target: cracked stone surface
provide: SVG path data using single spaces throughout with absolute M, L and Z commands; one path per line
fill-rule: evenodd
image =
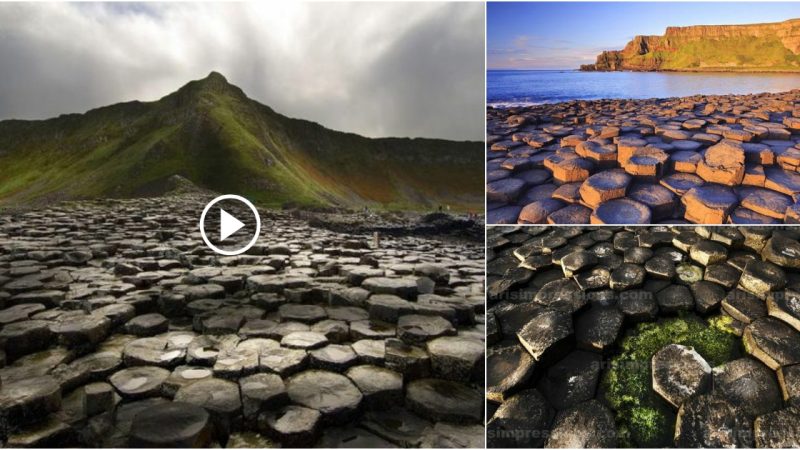
M 800 91 L 782 93 L 735 96 L 697 96 L 665 99 L 573 101 L 549 104 L 487 109 L 487 222 L 494 224 L 536 223 L 543 224 L 634 224 L 638 223 L 755 224 L 798 223 L 797 203 L 800 197 L 800 130 L 796 125 L 796 104 L 800 99 Z
M 487 232 L 488 336 L 486 396 L 490 447 L 609 447 L 636 444 L 632 423 L 650 433 L 664 432 L 658 447 L 776 447 L 797 445 L 797 423 L 800 394 L 800 268 L 800 229 L 763 227 L 717 227 L 664 225 L 647 227 L 489 227 Z M 682 334 L 690 322 L 724 334 L 729 341 L 688 342 Z M 621 380 L 623 370 L 612 371 L 612 365 L 647 364 L 634 381 Z M 633 390 L 611 397 L 615 383 L 630 382 Z M 678 324 L 668 337 L 659 336 L 661 324 Z M 631 422 L 626 399 L 640 405 Z M 646 360 L 627 359 L 636 351 L 646 353 Z M 716 353 L 731 344 L 730 353 Z
M 484 254 L 482 238 L 451 234 L 419 218 L 341 213 L 332 214 L 262 210 L 262 235 L 254 247 L 241 256 L 217 256 L 203 244 L 197 225 L 201 210 L 213 196 L 193 192 L 156 198 L 55 203 L 45 208 L 0 214 L 0 440 L 11 446 L 163 447 L 288 446 L 406 446 L 408 442 L 483 446 Z M 375 413 L 389 410 L 416 427 L 393 431 L 389 418 L 375 419 Z

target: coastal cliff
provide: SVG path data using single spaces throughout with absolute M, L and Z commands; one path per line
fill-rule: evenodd
M 793 19 L 782 22 L 744 25 L 708 25 L 667 28 L 664 36 L 637 36 L 621 50 L 603 51 L 597 58 L 595 64 L 582 65 L 580 69 L 584 71 L 728 71 L 757 72 L 761 71 L 800 72 L 800 19 Z

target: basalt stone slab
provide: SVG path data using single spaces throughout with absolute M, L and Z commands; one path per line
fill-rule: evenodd
M 444 318 L 436 316 L 410 315 L 404 315 L 399 318 L 397 325 L 397 336 L 405 342 L 411 344 L 423 344 L 432 339 L 442 336 L 456 334 L 456 331 L 452 324 Z
M 535 303 L 547 307 L 567 311 L 571 313 L 580 309 L 586 304 L 587 300 L 583 292 L 575 281 L 568 279 L 561 279 L 552 281 L 544 285 L 536 294 L 533 299 Z
M 366 411 L 364 415 L 364 420 L 360 423 L 364 428 L 380 436 L 398 446 L 405 448 L 414 448 L 422 445 L 425 430 L 430 430 L 431 422 L 418 416 L 407 409 L 396 406 L 392 406 L 387 408 Z
M 685 218 L 691 222 L 696 223 L 705 224 L 724 223 L 727 217 L 738 203 L 738 197 L 729 189 L 723 186 L 712 184 L 702 186 L 689 189 L 681 199 L 682 203 L 686 209 Z
M 349 368 L 346 373 L 347 377 L 351 379 L 361 392 L 366 406 L 372 408 L 385 408 L 389 404 L 396 404 L 401 402 L 403 397 L 403 378 L 401 374 L 392 370 L 381 367 L 369 365 L 361 365 Z
M 594 397 L 601 369 L 601 356 L 597 353 L 578 350 L 572 352 L 549 368 L 538 384 L 539 391 L 543 393 L 550 404 L 558 410 L 564 410 Z
M 780 385 L 782 396 L 784 401 L 791 405 L 796 406 L 800 403 L 800 365 L 792 365 L 790 366 L 781 367 L 777 372 L 779 385 Z
M 581 273 L 574 276 L 574 279 L 580 289 L 584 291 L 590 290 L 601 289 L 609 286 L 610 276 L 611 278 L 611 272 L 605 268 L 600 267 L 592 269 L 591 271 Z
M 549 427 L 555 412 L 541 393 L 535 389 L 528 389 L 518 393 L 510 398 L 499 407 L 487 425 L 489 438 L 487 443 L 489 448 L 537 448 L 542 447 L 549 432 Z
M 508 221 L 505 223 L 536 224 L 546 224 L 549 216 L 567 205 L 563 201 L 551 198 L 547 198 L 534 201 L 525 205 L 522 209 L 518 211 L 518 215 L 514 217 L 513 221 Z M 493 221 L 490 223 L 503 223 L 498 221 Z
M 558 348 L 568 344 L 569 339 L 573 334 L 573 327 L 571 315 L 568 311 L 547 309 L 541 312 L 527 323 L 517 334 L 519 341 L 527 350 L 535 360 L 542 360 L 545 354 L 549 350 L 554 347 Z
M 776 231 L 767 241 L 761 252 L 766 260 L 784 268 L 800 269 L 800 242 L 793 238 L 785 234 Z
M 776 370 L 782 366 L 800 363 L 800 333 L 781 321 L 771 317 L 765 317 L 755 321 L 744 329 L 743 340 L 747 352 L 774 370 Z
M 766 261 L 759 261 L 754 259 L 747 262 L 742 273 L 739 284 L 743 289 L 755 295 L 761 299 L 765 299 L 770 291 L 776 291 L 784 287 L 786 283 L 786 276 L 784 271 L 776 265 Z
M 722 396 L 738 409 L 753 417 L 768 413 L 781 407 L 781 393 L 774 372 L 762 363 L 750 358 L 740 358 L 713 369 L 714 391 Z
M 486 385 L 486 396 L 488 400 L 502 403 L 511 395 L 525 385 L 534 373 L 535 363 L 531 355 L 519 344 L 495 349 L 489 349 L 486 361 L 487 380 Z
M 597 173 L 587 178 L 582 184 L 579 191 L 582 201 L 587 205 L 594 208 L 603 203 L 614 199 L 624 197 L 626 193 L 627 188 L 633 178 L 622 170 L 610 170 Z
M 208 412 L 199 406 L 183 403 L 169 402 L 152 406 L 141 411 L 135 416 L 131 426 L 130 437 L 130 446 L 135 447 L 160 447 L 164 448 L 181 447 L 197 448 L 210 446 L 212 442 L 212 428 Z
M 681 447 L 752 447 L 752 423 L 742 412 L 737 412 L 734 406 L 723 398 L 712 394 L 707 394 L 689 398 L 679 409 L 675 427 L 675 445 Z
M 626 290 L 641 286 L 644 281 L 646 273 L 645 269 L 638 265 L 626 263 L 621 265 L 611 273 L 610 282 L 610 287 L 615 290 Z
M 280 376 L 273 374 L 259 373 L 239 379 L 239 383 L 242 401 L 243 413 L 246 420 L 256 420 L 260 412 L 275 409 L 282 406 L 288 402 L 288 396 L 285 385 Z
M 309 351 L 309 360 L 311 368 L 340 372 L 357 363 L 358 356 L 349 345 L 330 344 L 318 349 Z
M 62 404 L 61 387 L 55 379 L 47 374 L 42 376 L 29 378 L 9 383 L 5 382 L 0 390 L 0 423 L 3 431 L 29 425 L 38 421 L 49 414 L 58 411 Z
M 647 224 L 651 222 L 652 218 L 652 212 L 648 206 L 631 198 L 618 198 L 620 199 L 611 200 L 601 204 L 593 211 L 590 217 L 590 223 L 595 224 Z
M 545 445 L 546 448 L 602 448 L 615 447 L 617 442 L 613 416 L 612 412 L 598 401 L 593 399 L 561 412 L 557 415 Z
M 185 386 L 178 390 L 174 398 L 175 402 L 184 402 L 202 407 L 208 411 L 218 432 L 228 436 L 231 429 L 236 426 L 237 422 L 241 415 L 242 405 L 238 384 L 230 381 L 217 378 L 207 378 Z
M 654 320 L 657 316 L 658 312 L 658 303 L 651 292 L 644 290 L 630 290 L 619 293 L 618 307 L 625 315 L 630 320 L 637 322 Z
M 482 419 L 483 396 L 478 390 L 470 388 L 462 384 L 438 379 L 427 378 L 410 382 L 406 386 L 406 404 L 411 410 L 425 418 L 436 421 L 443 421 L 459 423 L 476 423 Z
M 301 349 L 293 349 L 278 347 L 263 350 L 260 355 L 259 362 L 260 369 L 270 371 L 285 377 L 298 372 L 305 368 L 308 362 L 308 355 L 306 351 Z
M 710 240 L 703 240 L 698 242 L 691 247 L 689 252 L 691 259 L 699 263 L 704 266 L 724 262 L 727 257 L 727 248 L 721 244 Z
M 766 300 L 767 311 L 768 315 L 776 318 L 786 323 L 800 332 L 800 294 L 794 291 L 788 290 L 769 293 Z
M 767 309 L 763 301 L 749 293 L 738 289 L 729 292 L 722 303 L 723 310 L 736 320 L 748 324 L 760 318 L 767 316 Z
M 8 361 L 12 361 L 22 356 L 43 350 L 49 347 L 52 334 L 50 330 L 50 323 L 46 321 L 34 320 L 25 320 L 4 325 L 0 333 L 0 342 L 2 342 Z
M 156 396 L 160 394 L 162 386 L 171 373 L 167 370 L 159 367 L 151 366 L 141 366 L 128 368 L 117 372 L 109 378 L 109 381 L 122 396 L 135 399 Z
M 652 369 L 652 389 L 675 408 L 679 408 L 689 397 L 710 391 L 712 379 L 711 374 L 712 369 L 705 360 L 693 348 L 675 344 L 671 344 L 656 352 L 651 361 Z
M 466 382 L 483 379 L 484 367 L 484 343 L 480 340 L 454 336 L 434 339 L 427 344 L 427 350 L 431 357 L 431 365 L 434 375 L 444 379 Z
M 619 336 L 623 325 L 624 314 L 614 305 L 606 306 L 596 304 L 575 318 L 575 332 L 576 344 L 579 348 L 603 353 L 611 349 Z
M 693 309 L 695 305 L 691 291 L 686 286 L 680 285 L 672 284 L 656 293 L 656 299 L 659 306 L 659 310 L 665 313 L 675 313 L 679 311 L 688 311 Z
M 295 375 L 287 380 L 287 391 L 292 401 L 303 406 L 315 409 L 321 412 L 324 420 L 333 423 L 341 423 L 349 419 L 356 411 L 363 397 L 357 387 L 345 376 L 331 372 L 315 370 L 310 370 Z
M 792 406 L 756 418 L 754 425 L 755 443 L 758 448 L 795 448 L 800 446 L 800 408 Z
M 707 313 L 714 310 L 719 307 L 726 295 L 726 290 L 717 284 L 709 281 L 701 280 L 690 285 L 690 289 L 695 302 L 695 309 L 701 313 Z
M 560 263 L 566 277 L 571 277 L 579 272 L 586 270 L 597 264 L 597 257 L 592 253 L 585 251 L 577 251 L 562 257 Z
M 314 443 L 318 435 L 322 416 L 317 410 L 296 405 L 290 405 L 278 410 L 266 411 L 259 416 L 259 428 L 265 433 L 273 437 L 288 446 L 297 447 L 309 446 Z

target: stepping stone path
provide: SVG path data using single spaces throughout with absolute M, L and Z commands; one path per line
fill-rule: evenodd
M 687 227 L 665 225 L 649 227 L 489 227 L 487 233 L 487 389 L 488 447 L 561 448 L 611 447 L 636 444 L 632 427 L 625 431 L 616 427 L 629 424 L 608 398 L 609 380 L 611 361 L 640 364 L 644 361 L 617 359 L 620 352 L 639 350 L 623 347 L 631 335 L 643 339 L 661 323 L 681 323 L 676 316 L 727 331 L 739 350 L 721 358 L 713 354 L 722 343 L 710 342 L 689 347 L 685 341 L 663 343 L 648 352 L 646 376 L 635 379 L 636 398 L 650 398 L 640 412 L 644 421 L 653 403 L 659 410 L 657 424 L 667 441 L 657 446 L 696 447 L 794 447 L 800 445 L 800 269 L 800 231 L 762 227 Z
M 483 227 L 447 215 L 383 214 L 303 213 L 304 219 L 289 211 L 261 210 L 261 217 L 268 230 L 246 254 L 220 257 L 205 246 L 197 228 L 198 215 L 215 194 L 192 192 L 154 198 L 68 202 L 0 215 L 0 442 L 3 446 L 106 447 L 346 446 L 355 443 L 386 446 L 431 445 L 483 445 L 484 389 L 485 275 Z M 385 432 L 376 432 L 374 414 L 394 411 L 393 417 L 383 419 Z M 392 431 L 396 417 L 415 427 Z
M 493 224 L 637 224 L 642 223 L 753 224 L 800 223 L 800 131 L 797 104 L 800 100 L 800 90 L 788 92 L 730 96 L 718 95 L 663 99 L 572 101 L 550 104 L 487 109 L 487 222 Z

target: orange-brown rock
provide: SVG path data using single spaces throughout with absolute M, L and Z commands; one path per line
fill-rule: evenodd
M 744 176 L 745 170 L 745 156 L 744 149 L 741 144 L 735 141 L 728 140 L 724 140 L 719 143 L 707 149 L 703 159 L 698 163 L 696 172 L 698 176 L 709 182 L 732 186 L 740 184 Z
M 737 204 L 738 198 L 731 190 L 719 185 L 708 185 L 690 189 L 680 200 L 686 208 L 685 214 L 685 218 L 693 223 L 706 224 L 724 223 L 728 215 Z
M 583 203 L 592 208 L 597 207 L 600 203 L 625 196 L 627 187 L 631 180 L 631 176 L 618 169 L 599 172 L 591 176 L 584 181 L 580 188 L 579 192 Z

